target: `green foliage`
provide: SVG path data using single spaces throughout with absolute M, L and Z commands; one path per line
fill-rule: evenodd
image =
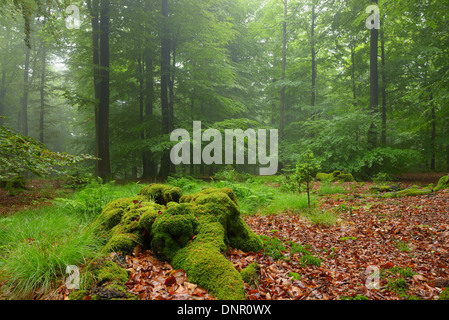
M 2 126 L 0 128 L 0 179 L 3 180 L 22 175 L 28 171 L 39 176 L 48 175 L 52 173 L 61 174 L 67 174 L 67 166 L 72 166 L 81 161 L 95 158 L 87 155 L 75 156 L 64 153 L 51 152 L 42 144 L 30 137 L 15 133 L 6 127 Z

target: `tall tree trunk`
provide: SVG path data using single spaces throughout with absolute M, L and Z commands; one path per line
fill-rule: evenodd
M 386 135 L 387 125 L 387 108 L 386 85 L 386 72 L 385 67 L 386 63 L 385 48 L 384 33 L 383 29 L 380 33 L 381 47 L 381 60 L 382 70 L 381 81 L 382 79 L 381 94 L 382 97 L 381 108 L 382 125 L 381 132 L 381 143 L 384 147 L 386 145 L 386 141 L 387 139 Z
M 287 31 L 287 0 L 284 0 L 283 25 L 283 29 L 282 52 L 282 64 L 281 77 L 282 81 L 285 81 L 286 67 L 286 59 Z M 279 138 L 282 139 L 284 134 L 284 129 L 285 123 L 284 124 L 285 101 L 285 85 L 284 83 L 281 89 L 280 102 L 280 109 L 279 132 Z
M 99 140 L 96 138 L 100 136 L 99 131 L 100 127 L 99 122 L 99 94 L 100 90 L 99 87 L 100 83 L 99 74 L 99 65 L 100 61 L 99 54 L 99 38 L 100 34 L 99 27 L 99 0 L 88 0 L 87 3 L 91 18 L 92 32 L 92 53 L 93 73 L 94 95 L 95 100 L 94 105 L 95 136 L 96 137 L 95 146 L 95 154 L 98 155 L 99 153 Z M 95 171 L 98 176 L 99 169 L 98 166 L 99 162 L 95 160 Z
M 98 120 L 97 124 L 99 127 L 97 132 L 98 156 L 101 160 L 99 159 L 97 175 L 106 181 L 111 179 L 111 173 L 109 147 L 109 64 L 109 25 L 110 19 L 109 15 L 110 5 L 110 0 L 101 0 L 100 11 L 100 23 L 99 27 L 100 31 L 99 42 L 99 58 L 100 63 L 99 76 L 99 103 Z
M 145 64 L 145 111 L 144 120 L 150 120 L 153 114 L 154 89 L 153 70 L 153 62 L 150 50 L 146 49 L 144 54 Z M 152 176 L 156 176 L 156 169 L 154 161 L 152 159 L 152 152 L 146 149 L 142 153 L 142 161 L 143 167 L 142 178 L 147 179 Z M 151 130 L 145 130 L 144 133 L 145 139 L 149 139 L 151 136 Z
M 355 46 L 353 45 L 351 45 L 351 59 L 352 71 L 351 78 L 352 82 L 353 100 L 353 105 L 356 106 L 357 106 L 357 99 L 356 88 L 355 69 Z
M 447 145 L 446 148 L 446 171 L 449 172 L 449 145 Z
M 436 116 L 435 105 L 433 102 L 433 95 L 431 91 L 429 100 L 432 106 L 431 107 L 431 117 L 430 121 L 431 125 L 430 149 L 430 157 L 431 155 L 430 164 L 430 170 L 435 171 L 436 167 L 436 141 L 435 143 L 436 137 Z
M 46 71 L 46 54 L 47 54 L 45 42 L 43 44 L 42 65 L 41 83 L 40 90 L 40 109 L 39 130 L 39 141 L 44 144 L 44 125 L 45 103 L 45 93 Z
M 4 111 L 5 106 L 4 99 L 5 101 L 6 93 L 6 65 L 3 65 L 3 67 L 0 85 L 0 126 L 3 126 L 4 124 L 4 119 L 1 117 L 5 116 L 5 109 Z
M 378 29 L 372 27 L 371 31 L 370 48 L 370 104 L 369 109 L 373 119 L 370 126 L 368 133 L 368 143 L 371 148 L 375 148 L 377 144 L 377 136 L 374 123 L 375 115 L 378 111 L 377 109 L 378 107 L 378 37 L 379 39 Z M 371 4 L 372 3 L 377 5 L 377 0 L 371 0 Z
M 170 43 L 168 19 L 168 0 L 162 0 L 161 6 L 163 19 L 162 25 L 161 48 L 161 101 L 162 123 L 162 134 L 170 134 L 170 114 L 168 94 L 168 88 L 170 80 Z M 161 178 L 165 178 L 169 175 L 170 169 L 170 158 L 169 149 L 162 154 L 161 165 L 159 175 Z
M 316 61 L 315 40 L 315 18 L 316 20 L 315 11 L 315 5 L 312 5 L 312 12 L 311 33 L 311 67 L 312 71 L 311 82 L 311 106 L 315 106 L 316 92 L 316 78 L 317 74 L 316 65 Z
M 30 53 L 31 51 L 29 47 L 26 47 L 25 63 L 24 70 L 24 74 L 23 78 L 24 80 L 24 84 L 22 100 L 22 111 L 21 115 L 22 121 L 22 131 L 23 135 L 27 136 L 28 134 L 28 104 L 29 82 L 29 73 Z

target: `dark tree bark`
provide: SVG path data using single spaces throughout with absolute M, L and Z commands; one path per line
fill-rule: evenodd
M 429 99 L 432 106 L 431 107 L 431 113 L 430 118 L 431 130 L 430 145 L 431 153 L 430 166 L 430 170 L 435 171 L 436 167 L 436 116 L 435 105 L 432 100 L 433 100 L 433 95 L 434 94 L 430 93 L 430 97 Z
M 383 29 L 380 34 L 381 46 L 381 60 L 382 70 L 381 81 L 382 79 L 381 94 L 382 98 L 381 107 L 382 125 L 381 132 L 381 143 L 384 147 L 386 145 L 387 135 L 386 136 L 387 126 L 387 108 L 386 85 L 386 72 L 385 67 L 386 63 L 385 48 L 384 34 Z
M 110 0 L 101 0 L 100 11 L 100 21 L 99 28 L 100 32 L 99 39 L 99 64 L 100 68 L 98 73 L 99 77 L 99 105 L 97 126 L 99 126 L 97 133 L 98 157 L 102 159 L 98 161 L 98 170 L 97 175 L 106 181 L 111 179 L 111 173 L 109 147 L 109 27 L 110 19 L 109 15 L 110 5 Z
M 99 0 L 88 0 L 87 3 L 91 18 L 92 32 L 92 51 L 93 73 L 94 95 L 95 100 L 94 105 L 95 133 L 96 140 L 95 143 L 95 154 L 98 155 L 99 153 L 99 142 L 97 138 L 99 135 L 99 130 L 100 126 L 98 122 L 99 120 L 99 93 L 100 91 L 99 86 L 100 82 L 99 75 L 99 37 L 100 33 L 99 28 Z M 95 171 L 98 175 L 98 166 L 99 162 L 97 160 L 95 163 Z
M 378 29 L 372 27 L 371 31 L 370 44 L 370 104 L 369 109 L 373 119 L 377 118 L 375 116 L 378 111 L 378 92 L 379 94 L 378 85 L 378 40 L 379 36 Z M 370 126 L 368 133 L 368 143 L 371 148 L 375 148 L 377 144 L 377 134 L 375 129 L 374 119 L 373 121 Z M 372 3 L 377 5 L 377 0 L 371 0 L 371 4 Z
M 163 19 L 162 25 L 161 46 L 161 100 L 162 122 L 162 134 L 169 134 L 171 129 L 170 112 L 168 94 L 168 88 L 170 80 L 170 43 L 168 19 L 168 0 L 162 0 L 161 8 Z M 162 155 L 161 164 L 159 175 L 162 178 L 166 178 L 170 172 L 170 158 L 169 149 Z

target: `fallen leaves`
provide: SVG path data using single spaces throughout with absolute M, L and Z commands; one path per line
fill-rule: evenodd
M 129 279 L 125 284 L 128 288 L 128 292 L 137 294 L 140 300 L 211 300 L 214 298 L 209 295 L 208 291 L 189 282 L 186 272 L 182 269 L 174 270 L 168 262 L 163 262 L 155 258 L 151 251 L 146 251 L 133 255 L 129 255 L 125 257 Z

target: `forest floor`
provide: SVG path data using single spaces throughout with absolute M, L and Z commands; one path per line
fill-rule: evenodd
M 309 300 L 357 298 L 364 297 L 377 300 L 419 299 L 432 300 L 440 297 L 449 285 L 449 190 L 441 190 L 434 194 L 388 199 L 383 199 L 373 196 L 363 198 L 360 194 L 369 194 L 369 189 L 374 183 L 343 183 L 348 193 L 320 196 L 317 206 L 323 211 L 338 212 L 338 222 L 331 226 L 312 224 L 309 219 L 292 212 L 286 212 L 270 215 L 244 215 L 245 221 L 256 234 L 274 237 L 280 240 L 277 248 L 281 254 L 277 259 L 263 253 L 246 253 L 239 250 L 230 249 L 226 256 L 239 270 L 254 262 L 260 266 L 258 284 L 249 286 L 245 283 L 247 300 L 273 300 L 278 299 Z M 181 270 L 173 270 L 169 263 L 157 260 L 150 251 L 138 252 L 125 257 L 129 274 L 128 290 L 138 295 L 140 299 L 180 300 L 199 299 L 213 299 L 207 291 L 188 282 L 187 275 Z M 46 204 L 48 199 L 69 192 L 61 185 L 43 181 L 37 183 L 30 181 L 32 189 L 13 197 L 7 196 L 0 191 L 0 214 L 11 213 L 29 207 Z M 442 174 L 436 174 L 431 177 L 427 174 L 402 176 L 399 181 L 404 187 L 414 184 L 436 183 Z M 68 299 L 69 292 L 61 282 L 60 286 L 45 299 Z M 303 253 L 293 250 L 298 244 L 316 258 L 314 263 L 304 263 Z M 377 289 L 370 288 L 373 283 Z

